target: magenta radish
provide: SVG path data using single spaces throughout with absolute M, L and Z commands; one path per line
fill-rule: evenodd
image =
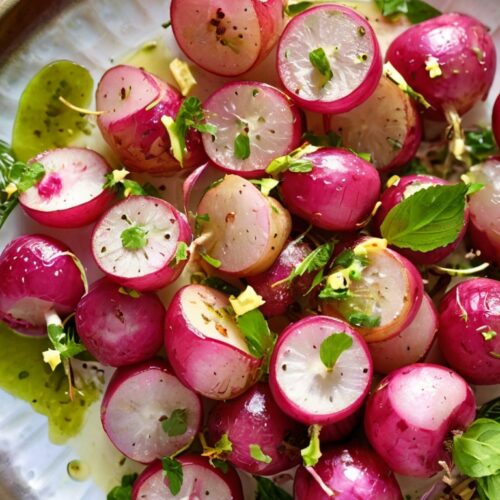
M 283 92 L 269 85 L 257 82 L 246 81 L 228 83 L 219 89 L 206 100 L 203 106 L 208 120 L 217 127 L 217 133 L 215 137 L 207 133 L 203 134 L 203 143 L 208 157 L 222 170 L 248 177 L 258 177 L 263 175 L 266 168 L 274 158 L 288 154 L 300 145 L 303 131 L 302 117 L 295 105 Z
M 128 458 L 143 463 L 149 463 L 158 458 L 175 453 L 193 440 L 200 428 L 202 421 L 202 407 L 200 398 L 193 392 L 182 384 L 171 372 L 164 361 L 158 358 L 135 365 L 117 368 L 106 390 L 101 406 L 101 419 L 104 430 L 115 447 Z M 183 423 L 174 429 L 167 426 L 169 418 L 174 418 Z
M 253 474 L 268 475 L 279 473 L 300 463 L 300 446 L 305 441 L 306 435 L 305 429 L 281 411 L 273 399 L 271 392 L 266 384 L 259 383 L 242 395 L 235 399 L 227 402 L 218 402 L 210 412 L 207 423 L 209 444 L 214 445 L 225 433 L 232 444 L 232 451 L 227 455 L 227 459 L 234 465 L 240 469 Z
M 358 106 L 345 113 L 325 116 L 325 128 L 341 137 L 343 146 L 347 147 L 360 152 L 369 152 L 371 156 L 371 163 L 380 171 L 390 171 L 404 164 L 413 158 L 420 144 L 422 132 L 421 120 L 414 101 L 396 85 L 387 78 L 382 77 L 374 93 L 366 100 Z
M 351 442 L 345 445 L 339 445 L 325 451 L 314 469 L 325 485 L 335 492 L 334 499 L 343 500 L 364 499 L 403 500 L 400 488 L 393 473 L 380 457 L 366 445 Z M 307 470 L 303 465 L 297 471 L 294 484 L 294 500 L 329 500 L 331 497 L 325 493 L 313 476 Z
M 345 418 L 337 422 L 323 426 L 320 433 L 320 439 L 321 443 L 335 442 L 344 440 L 352 434 L 354 430 L 359 424 L 362 418 L 362 407 L 357 411 Z
M 486 278 L 473 278 L 457 285 L 448 292 L 439 305 L 439 327 L 438 338 L 441 351 L 449 365 L 468 381 L 475 384 L 500 384 L 500 281 Z
M 165 323 L 165 346 L 169 361 L 179 379 L 197 392 L 211 399 L 222 400 L 233 398 L 241 394 L 257 381 L 261 364 L 261 360 L 252 356 L 242 333 L 239 329 L 234 318 L 225 309 L 230 305 L 227 296 L 209 287 L 201 285 L 188 285 L 177 292 L 168 308 Z
M 381 205 L 377 211 L 374 218 L 375 228 L 379 231 L 381 226 L 391 209 L 392 209 L 401 202 L 421 189 L 425 189 L 431 186 L 438 185 L 449 185 L 452 183 L 437 177 L 425 175 L 409 175 L 403 177 L 384 191 L 380 199 Z M 451 243 L 445 246 L 426 252 L 414 251 L 410 249 L 395 247 L 397 251 L 416 264 L 430 265 L 442 260 L 453 252 L 461 242 L 466 232 L 469 218 L 469 210 L 465 209 L 464 224 L 457 238 Z
M 198 65 L 207 71 L 223 76 L 238 76 L 248 71 L 265 57 L 273 47 L 281 33 L 284 24 L 283 9 L 283 0 L 240 0 L 236 3 L 229 0 L 219 0 L 208 3 L 203 0 L 172 0 L 170 8 L 170 14 L 174 35 L 183 52 Z
M 142 69 L 124 65 L 119 65 L 108 70 L 100 80 L 96 93 L 96 108 L 103 113 L 98 116 L 97 122 L 104 138 L 113 151 L 130 170 L 154 173 L 170 173 L 181 168 L 179 163 L 170 153 L 170 138 L 161 120 L 164 115 L 175 119 L 177 113 L 182 103 L 182 96 L 166 83 Z M 201 141 L 201 136 L 197 131 L 189 130 L 186 137 L 186 155 L 184 159 L 184 166 L 190 168 L 200 165 L 206 158 Z
M 188 260 L 179 260 L 176 256 L 179 245 L 188 246 L 191 241 L 191 231 L 185 217 L 167 202 L 161 199 L 147 196 L 131 196 L 114 206 L 104 214 L 95 226 L 92 236 L 92 252 L 97 265 L 109 278 L 123 286 L 140 291 L 156 290 L 174 281 L 178 277 Z
M 423 294 L 423 282 L 420 274 L 413 264 L 404 257 L 384 246 L 385 240 L 363 238 L 353 245 L 341 256 L 350 262 L 348 267 L 341 265 L 335 266 L 331 276 L 327 279 L 327 283 L 342 278 L 342 288 L 347 284 L 348 294 L 343 298 L 323 298 L 320 305 L 324 314 L 345 319 L 357 328 L 367 342 L 379 342 L 397 335 L 412 322 L 420 307 Z M 351 274 L 351 268 L 356 275 Z
M 353 413 L 360 407 L 368 392 L 372 378 L 372 363 L 366 343 L 358 333 L 346 323 L 340 320 L 324 316 L 310 316 L 290 325 L 280 336 L 273 352 L 270 364 L 270 387 L 277 403 L 283 411 L 296 420 L 305 424 L 318 424 L 325 425 L 340 421 Z M 324 362 L 325 358 L 324 351 L 345 347 L 333 364 Z
M 199 238 L 199 251 L 209 263 L 215 264 L 219 271 L 241 277 L 256 275 L 268 269 L 279 255 L 291 230 L 291 220 L 288 211 L 273 198 L 264 195 L 249 181 L 235 175 L 227 175 L 224 180 L 207 191 L 199 204 L 197 213 L 208 216 L 208 220 L 202 223 L 202 232 Z
M 288 307 L 307 292 L 311 286 L 313 277 L 311 273 L 307 273 L 294 279 L 291 283 L 285 282 L 275 285 L 278 281 L 285 280 L 300 263 L 309 255 L 312 250 L 308 244 L 304 242 L 299 242 L 289 241 L 284 247 L 282 251 L 269 269 L 257 275 L 247 278 L 247 281 L 262 298 L 266 302 L 260 307 L 260 311 L 267 316 L 273 316 L 285 313 Z
M 161 461 L 157 460 L 152 463 L 143 471 L 134 484 L 131 500 L 155 500 L 188 499 L 192 500 L 204 498 L 215 500 L 244 500 L 241 482 L 235 470 L 229 464 L 227 472 L 223 472 L 210 464 L 208 459 L 197 455 L 183 455 L 175 459 L 181 464 L 183 475 L 182 485 L 176 496 L 171 492 L 169 482 L 163 470 Z
M 372 28 L 366 19 L 348 7 L 332 4 L 327 4 L 312 8 L 293 18 L 284 30 L 278 46 L 277 62 L 279 77 L 288 94 L 304 109 L 322 113 L 342 113 L 359 105 L 373 93 L 380 79 L 382 72 L 382 58 L 377 40 Z
M 335 148 L 323 148 L 317 151 L 303 156 L 301 160 L 309 160 L 313 166 L 310 172 L 293 172 L 289 170 L 283 174 L 281 186 L 281 194 L 286 205 L 292 213 L 299 216 L 315 226 L 331 231 L 355 231 L 370 214 L 379 196 L 380 188 L 379 174 L 372 165 L 355 154 L 347 150 Z
M 66 245 L 55 239 L 42 235 L 24 235 L 13 240 L 5 247 L 0 257 L 0 275 L 2 279 L 0 290 L 0 319 L 16 331 L 28 335 L 39 336 L 46 334 L 46 314 L 54 312 L 63 318 L 73 312 L 85 290 L 81 272 L 75 263 L 74 256 Z
M 365 432 L 372 446 L 394 472 L 412 477 L 429 477 L 443 469 L 439 461 L 451 464 L 451 456 L 446 447 L 446 441 L 452 438 L 454 432 L 462 431 L 475 419 L 476 403 L 472 390 L 460 376 L 450 369 L 438 365 L 426 364 L 414 364 L 396 370 L 382 380 L 369 399 L 365 410 Z
M 105 176 L 111 169 L 103 157 L 91 150 L 80 148 L 62 148 L 44 152 L 36 157 L 32 161 L 42 164 L 45 170 L 45 174 L 41 181 L 20 195 L 19 200 L 24 210 L 28 215 L 41 224 L 54 227 L 69 228 L 81 227 L 92 222 L 102 214 L 113 199 L 113 194 L 103 188 L 106 181 Z
M 497 145 L 500 145 L 500 94 L 499 94 L 496 99 L 494 105 L 492 113 L 492 128 Z
M 437 312 L 432 301 L 428 295 L 424 293 L 423 299 L 420 307 L 416 315 L 408 327 L 407 327 L 397 335 L 386 340 L 379 342 L 370 343 L 369 348 L 372 358 L 375 371 L 379 373 L 386 374 L 401 367 L 415 363 L 423 359 L 433 344 L 438 327 L 438 317 Z
M 392 43 L 387 51 L 386 58 L 398 70 L 413 89 L 422 94 L 434 109 L 428 111 L 428 115 L 433 118 L 439 118 L 451 108 L 461 115 L 470 109 L 479 99 L 485 99 L 493 81 L 496 65 L 496 53 L 493 41 L 486 27 L 473 17 L 457 13 L 447 13 L 412 26 L 397 37 Z
M 89 291 L 79 302 L 76 312 L 76 324 L 79 337 L 84 343 L 88 351 L 101 363 L 117 367 L 136 363 L 152 357 L 157 353 L 163 344 L 163 329 L 165 313 L 165 309 L 159 298 L 154 293 L 141 293 L 127 289 L 105 279 L 101 279 L 92 285 Z

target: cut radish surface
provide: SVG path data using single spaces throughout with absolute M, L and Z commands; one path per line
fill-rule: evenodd
M 370 343 L 369 347 L 373 362 L 375 371 L 379 373 L 386 374 L 398 368 L 421 361 L 429 350 L 435 338 L 438 326 L 438 319 L 436 310 L 429 296 L 424 293 L 422 303 L 414 319 L 407 328 L 397 335 L 381 342 Z
M 102 217 L 95 227 L 92 237 L 92 251 L 97 264 L 110 279 L 124 286 L 142 291 L 158 289 L 172 282 L 178 277 L 187 261 L 175 262 L 176 252 L 179 242 L 189 245 L 191 238 L 191 231 L 183 215 L 167 202 L 158 198 L 143 196 L 131 196 L 113 207 Z
M 149 463 L 156 459 L 174 453 L 192 441 L 199 430 L 202 422 L 202 410 L 201 401 L 198 396 L 180 382 L 168 369 L 166 363 L 159 359 L 145 362 L 141 364 L 117 369 L 113 376 L 105 393 L 101 407 L 101 420 L 106 433 L 116 448 L 128 458 L 143 463 Z M 186 431 L 178 435 L 170 435 L 164 430 L 162 422 L 171 417 L 176 410 L 185 416 Z
M 327 131 L 332 131 L 341 137 L 343 145 L 359 152 L 369 152 L 371 156 L 371 162 L 378 170 L 387 171 L 398 167 L 409 161 L 415 154 L 420 144 L 422 131 L 421 121 L 414 101 L 395 84 L 386 77 L 382 77 L 374 93 L 363 103 L 346 113 L 325 116 L 325 127 Z
M 188 285 L 177 292 L 168 308 L 165 324 L 165 346 L 170 363 L 178 377 L 187 385 L 197 392 L 212 399 L 223 400 L 236 397 L 257 381 L 261 360 L 251 355 L 243 335 L 233 317 L 226 312 L 229 302 L 227 296 L 209 287 L 201 285 Z
M 208 221 L 202 223 L 202 233 L 200 237 L 200 253 L 216 260 L 220 271 L 242 277 L 254 275 L 264 271 L 270 267 L 281 251 L 291 230 L 290 214 L 274 199 L 264 195 L 249 181 L 235 175 L 227 175 L 222 182 L 207 191 L 200 203 L 197 213 L 208 215 Z
M 301 320 L 289 326 L 280 336 L 273 353 L 270 364 L 270 385 L 276 401 L 283 411 L 304 424 L 329 424 L 339 421 L 353 413 L 360 407 L 369 390 L 372 377 L 372 364 L 369 352 L 364 340 L 353 328 L 343 321 L 324 316 L 312 316 Z M 336 333 L 342 333 L 352 339 L 352 345 L 341 353 L 331 370 L 326 367 L 320 356 L 321 347 L 326 338 Z
M 112 193 L 102 188 L 106 181 L 105 176 L 110 170 L 109 166 L 103 157 L 91 150 L 79 148 L 63 148 L 44 152 L 36 157 L 32 161 L 42 164 L 46 173 L 40 182 L 20 195 L 19 200 L 26 213 L 39 223 L 49 226 L 68 228 L 79 227 L 94 221 L 107 207 L 113 198 Z
M 284 24 L 282 0 L 216 0 L 172 0 L 170 9 L 170 13 L 174 34 L 179 45 L 186 55 L 205 70 L 223 76 L 237 76 L 249 70 L 269 52 L 276 42 Z
M 215 137 L 209 134 L 203 134 L 203 142 L 208 156 L 221 169 L 249 177 L 256 177 L 264 174 L 265 169 L 274 158 L 287 154 L 300 145 L 303 128 L 302 118 L 297 108 L 289 98 L 279 90 L 269 85 L 258 82 L 234 82 L 225 85 L 210 96 L 204 104 L 205 113 L 209 122 L 217 127 L 217 133 Z
M 309 110 L 324 113 L 339 113 L 347 111 L 359 105 L 373 93 L 380 79 L 382 72 L 382 58 L 376 37 L 369 23 L 361 16 L 351 9 L 338 5 L 328 4 L 312 8 L 293 18 L 286 28 L 280 40 L 278 50 L 278 70 L 279 76 L 288 94 L 302 107 Z
M 156 461 L 152 463 L 143 471 L 134 484 L 132 495 L 132 500 L 160 500 L 181 499 L 198 500 L 202 499 L 213 500 L 244 500 L 240 479 L 234 469 L 229 465 L 227 471 L 223 472 L 210 464 L 208 459 L 200 456 L 192 455 L 184 455 L 177 458 L 182 467 L 183 477 L 182 486 L 177 494 L 173 495 L 169 487 L 169 482 L 164 473 L 161 461 Z

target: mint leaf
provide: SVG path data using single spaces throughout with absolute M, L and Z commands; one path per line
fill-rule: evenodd
M 285 7 L 284 11 L 287 16 L 292 17 L 302 12 L 313 5 L 314 5 L 314 2 L 310 1 L 302 1 L 304 2 L 300 2 L 288 5 Z
M 331 372 L 336 362 L 342 353 L 348 349 L 353 345 L 353 341 L 352 337 L 344 333 L 333 333 L 333 334 L 324 339 L 320 346 L 320 358 L 323 363 L 329 372 Z
M 240 290 L 234 286 L 218 277 L 213 276 L 209 276 L 201 281 L 201 284 L 208 286 L 228 295 L 232 295 L 237 296 L 240 294 Z
M 348 316 L 347 320 L 351 325 L 361 327 L 368 328 L 372 328 L 380 326 L 381 321 L 381 317 L 376 315 L 370 315 L 358 312 L 353 312 Z
M 483 477 L 476 479 L 477 492 L 481 500 L 496 500 L 500 498 L 500 473 L 497 474 Z
M 171 492 L 174 496 L 178 494 L 182 486 L 183 480 L 183 472 L 182 465 L 179 461 L 174 458 L 169 457 L 165 457 L 161 459 L 164 474 L 168 480 L 168 486 Z
M 305 448 L 301 450 L 301 455 L 305 466 L 315 466 L 321 457 L 322 455 L 320 448 L 320 442 L 319 437 L 321 429 L 321 425 L 314 424 L 309 427 L 310 440 L 309 445 Z
M 62 325 L 50 324 L 47 327 L 48 337 L 54 348 L 54 349 L 58 351 L 63 359 L 69 359 L 86 350 L 85 346 L 77 340 L 75 330 L 68 325 L 66 332 Z
M 187 409 L 175 409 L 168 418 L 162 420 L 161 424 L 163 431 L 167 433 L 168 436 L 173 437 L 183 435 L 187 430 Z
M 445 246 L 456 240 L 464 224 L 465 196 L 469 187 L 462 183 L 452 185 L 434 185 L 418 191 L 402 201 L 391 209 L 381 225 L 381 234 L 389 243 L 400 248 L 408 248 L 412 250 L 426 252 Z
M 277 485 L 271 480 L 265 477 L 258 476 L 254 476 L 257 483 L 257 489 L 256 493 L 255 500 L 293 500 L 293 497 Z
M 255 460 L 264 463 L 268 464 L 272 462 L 272 458 L 264 453 L 261 448 L 260 445 L 256 444 L 250 444 L 249 447 L 250 456 Z
M 312 65 L 319 73 L 325 77 L 322 87 L 324 87 L 333 77 L 333 73 L 331 69 L 330 63 L 323 48 L 319 47 L 309 53 L 309 59 Z
M 19 192 L 22 193 L 26 191 L 38 183 L 45 175 L 45 170 L 42 164 L 38 163 L 31 163 L 15 162 L 12 166 L 10 174 L 10 181 L 16 185 Z
M 392 18 L 402 14 L 408 18 L 413 25 L 429 19 L 439 16 L 441 12 L 425 2 L 420 0 L 375 0 L 376 4 L 383 16 Z
M 128 475 L 123 475 L 120 486 L 114 487 L 107 495 L 107 500 L 131 500 L 133 485 L 137 478 L 139 474 L 136 473 Z
M 500 397 L 495 399 L 488 402 L 481 407 L 478 412 L 477 415 L 478 418 L 485 418 L 497 421 L 500 424 Z
M 253 356 L 260 359 L 266 355 L 269 355 L 274 345 L 275 337 L 270 330 L 264 315 L 257 309 L 253 309 L 236 318 L 237 325 L 243 334 L 250 352 Z
M 246 160 L 250 155 L 250 142 L 249 137 L 247 133 L 242 132 L 236 136 L 234 143 L 234 153 L 235 157 L 241 160 Z
M 140 226 L 134 225 L 124 230 L 121 234 L 121 238 L 122 246 L 127 249 L 132 251 L 139 250 L 145 247 L 148 241 L 147 236 L 148 232 Z

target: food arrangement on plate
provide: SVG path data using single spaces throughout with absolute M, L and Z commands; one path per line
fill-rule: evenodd
M 498 198 L 500 171 L 500 95 L 486 126 L 464 127 L 461 117 L 489 95 L 496 69 L 496 49 L 487 27 L 466 13 L 442 13 L 421 1 L 375 1 L 379 18 L 365 15 L 361 4 L 272 0 L 171 0 L 169 29 L 185 56 L 171 60 L 169 83 L 142 64 L 116 63 L 100 77 L 92 107 L 93 82 L 89 72 L 76 61 L 52 61 L 33 77 L 20 100 L 10 144 L 0 143 L 0 228 L 15 209 L 35 221 L 37 232 L 15 236 L 0 254 L 0 312 L 2 345 L 17 355 L 2 362 L 11 382 L 0 386 L 29 401 L 51 420 L 51 437 L 60 442 L 79 432 L 88 406 L 99 403 L 102 428 L 123 459 L 135 463 L 139 474 L 127 475 L 107 495 L 108 500 L 152 498 L 279 499 L 400 499 L 407 495 L 404 476 L 427 485 L 420 498 L 500 498 L 500 399 L 477 404 L 476 386 L 500 386 L 500 248 Z M 66 243 L 65 230 L 81 228 L 94 263 L 86 266 Z M 220 82 L 208 97 L 196 90 L 214 74 Z M 74 480 L 85 464 L 72 463 L 67 471 Z M 78 142 L 87 135 L 99 146 L 94 150 Z M 251 78 L 271 57 L 276 65 Z

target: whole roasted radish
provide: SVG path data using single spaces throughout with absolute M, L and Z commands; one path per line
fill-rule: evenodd
M 182 384 L 171 372 L 164 361 L 157 358 L 135 365 L 117 368 L 106 390 L 101 406 L 101 419 L 104 430 L 115 447 L 128 458 L 143 463 L 149 463 L 156 459 L 172 454 L 190 443 L 199 431 L 202 421 L 202 407 L 200 398 L 193 392 Z M 169 419 L 175 419 L 176 425 L 168 425 Z
M 429 477 L 443 469 L 439 461 L 451 464 L 451 457 L 445 442 L 452 438 L 454 432 L 462 431 L 475 419 L 476 403 L 472 390 L 460 376 L 450 369 L 442 366 L 429 364 L 414 364 L 396 370 L 382 380 L 369 399 L 365 411 L 365 432 L 374 449 L 394 472 L 412 477 Z
M 88 351 L 101 363 L 117 367 L 136 363 L 152 357 L 157 353 L 163 344 L 163 332 L 165 309 L 159 298 L 153 293 L 141 293 L 124 288 L 103 278 L 92 285 L 89 291 L 79 302 L 76 312 L 76 324 L 79 337 L 84 343 Z
M 0 274 L 2 281 L 0 288 L 0 319 L 19 333 L 37 336 L 46 334 L 47 314 L 53 312 L 64 318 L 73 312 L 85 290 L 80 269 L 76 265 L 74 255 L 66 245 L 55 239 L 42 235 L 24 235 L 13 240 L 5 247 L 0 257 Z
M 45 173 L 42 179 L 34 186 L 19 195 L 19 200 L 22 207 L 28 215 L 41 224 L 54 227 L 73 228 L 87 225 L 99 217 L 106 209 L 114 197 L 111 192 L 103 188 L 106 181 L 105 176 L 111 169 L 104 158 L 92 150 L 80 148 L 63 148 L 47 151 L 35 157 L 32 161 L 40 164 L 44 167 Z
M 167 132 L 161 120 L 163 115 L 175 119 L 182 102 L 180 94 L 166 83 L 142 69 L 125 65 L 118 65 L 108 70 L 100 80 L 96 93 L 96 108 L 103 113 L 98 116 L 97 122 L 105 140 L 119 158 L 130 170 L 154 173 L 170 173 L 181 168 L 179 163 L 170 152 L 171 143 Z M 189 129 L 186 136 L 186 153 L 183 166 L 190 168 L 200 165 L 206 158 L 201 141 L 201 136 L 197 131 Z
M 236 2 L 229 0 L 219 0 L 208 2 L 204 0 L 172 0 L 170 8 L 170 15 L 174 34 L 178 44 L 186 55 L 205 70 L 223 76 L 237 76 L 248 71 L 265 57 L 276 43 L 284 24 L 283 9 L 283 0 L 240 0 Z
M 322 113 L 342 113 L 359 105 L 373 93 L 380 79 L 382 71 L 382 59 L 378 43 L 372 28 L 366 19 L 350 8 L 334 4 L 318 5 L 307 10 L 292 19 L 285 29 L 279 43 L 277 57 L 278 74 L 287 93 L 304 109 Z
M 112 280 L 123 286 L 141 291 L 156 290 L 174 281 L 179 275 L 187 262 L 187 257 L 180 261 L 176 253 L 180 245 L 187 246 L 191 241 L 191 231 L 185 217 L 167 202 L 161 199 L 147 196 L 131 196 L 114 206 L 104 214 L 95 226 L 92 236 L 92 250 L 95 261 L 102 271 Z

